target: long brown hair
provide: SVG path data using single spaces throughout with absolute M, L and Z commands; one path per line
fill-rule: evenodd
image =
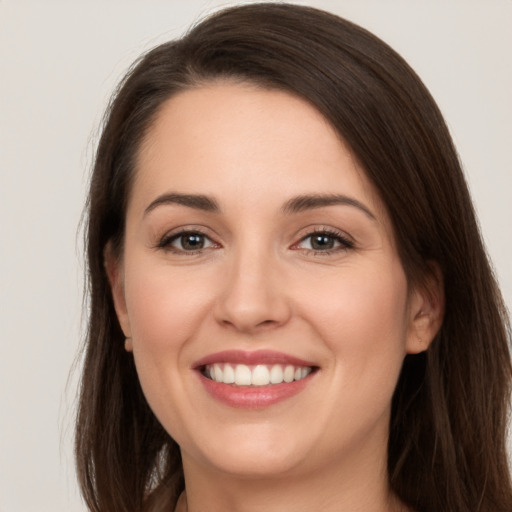
M 305 99 L 319 110 L 350 146 L 386 205 L 394 227 L 399 253 L 410 283 L 422 284 L 435 263 L 443 274 L 446 308 L 442 328 L 426 354 L 407 355 L 393 400 L 388 451 L 388 469 L 391 488 L 403 502 L 418 512 L 506 512 L 512 510 L 512 489 L 506 453 L 506 427 L 512 373 L 509 348 L 510 330 L 505 308 L 482 243 L 472 204 L 452 140 L 437 106 L 418 77 L 397 53 L 369 32 L 341 18 L 313 8 L 277 3 L 249 4 L 220 11 L 196 26 L 183 38 L 159 46 L 140 58 L 119 86 L 105 116 L 88 195 L 86 238 L 90 309 L 76 431 L 76 455 L 79 478 L 85 500 L 92 512 L 147 511 L 162 499 L 171 508 L 184 485 L 179 448 L 156 420 L 142 393 L 131 354 L 124 352 L 124 339 L 115 314 L 103 262 L 104 247 L 109 242 L 122 253 L 125 212 L 138 149 L 161 104 L 178 91 L 223 78 L 252 82 L 262 87 L 286 90 Z

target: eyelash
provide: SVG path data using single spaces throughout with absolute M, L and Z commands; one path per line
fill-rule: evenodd
M 303 249 L 309 254 L 324 256 L 328 256 L 332 254 L 349 250 L 354 248 L 354 242 L 340 232 L 331 229 L 321 228 L 314 228 L 299 240 L 292 248 L 297 246 L 308 239 L 312 238 L 314 236 L 323 236 L 334 240 L 334 241 L 339 243 L 338 247 L 325 250 L 311 249 Z M 294 250 L 300 250 L 299 248 Z
M 166 235 L 157 243 L 157 248 L 183 255 L 191 256 L 202 253 L 205 250 L 212 248 L 220 248 L 220 244 L 214 243 L 207 234 L 198 229 L 184 229 L 178 232 Z M 301 250 L 298 246 L 306 240 L 315 236 L 322 236 L 332 239 L 340 245 L 337 247 L 324 250 L 313 249 L 301 249 L 309 254 L 327 256 L 332 254 L 349 250 L 354 248 L 354 242 L 349 239 L 336 230 L 321 228 L 322 229 L 315 228 L 310 231 L 291 247 L 292 250 Z M 191 236 L 197 235 L 210 242 L 212 246 L 206 247 L 202 247 L 196 250 L 192 250 L 178 249 L 171 244 L 186 235 Z
M 172 252 L 178 254 L 184 254 L 188 256 L 199 254 L 206 249 L 210 247 L 203 247 L 199 249 L 193 250 L 189 250 L 179 249 L 173 246 L 172 243 L 177 240 L 185 236 L 194 236 L 194 235 L 202 237 L 206 240 L 209 240 L 212 244 L 212 246 L 220 247 L 220 245 L 212 241 L 210 237 L 199 229 L 183 229 L 177 233 L 167 234 L 161 239 L 157 245 L 157 248 Z

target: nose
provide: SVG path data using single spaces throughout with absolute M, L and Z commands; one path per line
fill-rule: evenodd
M 216 320 L 222 325 L 247 334 L 254 334 L 260 331 L 274 328 L 286 324 L 290 318 L 291 314 L 290 303 L 286 295 L 282 275 L 276 261 L 270 255 L 251 253 L 246 255 L 241 254 L 233 258 L 226 272 L 224 282 L 215 309 Z

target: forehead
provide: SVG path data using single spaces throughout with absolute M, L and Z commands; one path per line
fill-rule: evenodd
M 351 151 L 329 122 L 308 102 L 290 93 L 265 89 L 249 84 L 219 83 L 180 92 L 163 104 L 147 134 L 138 157 L 133 194 L 134 200 L 144 194 L 146 202 L 153 196 L 171 189 L 184 193 L 199 193 L 243 200 L 247 203 L 254 202 L 262 207 L 269 202 L 260 199 L 283 201 L 284 197 L 304 194 L 349 193 L 363 199 L 377 210 L 383 210 L 378 195 Z

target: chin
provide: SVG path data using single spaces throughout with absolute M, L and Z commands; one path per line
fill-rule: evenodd
M 303 469 L 303 461 L 298 459 L 293 456 L 283 456 L 279 457 L 274 454 L 258 452 L 254 453 L 241 453 L 228 456 L 222 461 L 215 460 L 210 462 L 216 470 L 233 477 L 252 479 L 260 479 L 284 477 L 296 473 L 301 468 Z
M 267 428 L 259 427 L 259 431 L 246 426 L 239 429 L 245 432 L 238 434 L 232 432 L 226 439 L 220 440 L 213 445 L 202 446 L 202 454 L 198 454 L 205 464 L 216 470 L 232 476 L 258 479 L 283 476 L 296 472 L 299 468 L 304 469 L 304 464 L 308 453 L 312 451 L 305 446 L 300 447 L 292 436 L 284 434 L 283 429 Z M 186 456 L 184 447 L 182 454 Z M 255 435 L 250 435 L 252 430 Z

